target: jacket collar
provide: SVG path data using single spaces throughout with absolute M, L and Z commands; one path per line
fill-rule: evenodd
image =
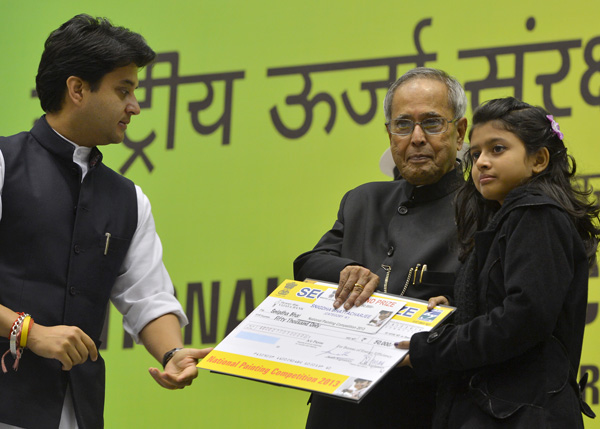
M 509 193 L 504 201 L 504 203 L 499 210 L 493 217 L 484 230 L 476 232 L 474 237 L 475 241 L 475 253 L 480 269 L 486 259 L 490 248 L 493 243 L 499 229 L 503 222 L 513 210 L 524 207 L 541 206 L 547 205 L 550 206 L 561 207 L 556 201 L 549 197 L 539 190 L 529 186 L 525 185 L 516 188 Z
M 406 184 L 404 197 L 406 201 L 410 201 L 416 203 L 422 203 L 437 200 L 457 190 L 464 183 L 464 179 L 462 175 L 462 170 L 459 165 L 458 167 L 448 172 L 437 182 L 433 184 L 417 186 L 411 184 L 402 179 Z
M 71 143 L 67 141 L 54 131 L 47 121 L 45 114 L 36 122 L 31 130 L 31 134 L 38 142 L 42 146 L 51 153 L 60 158 L 66 160 L 73 162 L 73 155 L 75 148 Z M 95 146 L 90 153 L 89 160 L 89 166 L 91 170 L 102 161 L 102 154 Z
M 549 205 L 561 208 L 561 206 L 553 199 L 549 197 L 541 191 L 531 186 L 524 185 L 516 188 L 509 192 L 503 204 L 499 210 L 494 216 L 486 228 L 486 230 L 493 230 L 497 229 L 504 219 L 510 212 L 520 207 Z

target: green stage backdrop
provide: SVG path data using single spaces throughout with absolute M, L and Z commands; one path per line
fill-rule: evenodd
M 150 198 L 164 249 L 164 260 L 191 322 L 184 332 L 186 344 L 195 347 L 214 346 L 281 281 L 292 276 L 292 261 L 300 253 L 311 248 L 334 221 L 340 199 L 347 190 L 367 181 L 390 180 L 379 169 L 379 158 L 388 145 L 381 106 L 387 85 L 410 67 L 425 65 L 446 69 L 465 85 L 470 102 L 468 117 L 477 103 L 500 96 L 514 95 L 553 111 L 565 134 L 570 151 L 577 157 L 581 181 L 600 189 L 599 117 L 600 95 L 600 6 L 590 1 L 419 2 L 391 1 L 174 0 L 170 2 L 91 0 L 41 2 L 0 0 L 0 134 L 9 135 L 29 128 L 42 112 L 32 90 L 43 43 L 50 31 L 79 12 L 105 16 L 144 35 L 159 55 L 155 65 L 140 72 L 142 115 L 133 119 L 124 144 L 104 149 L 106 163 L 139 184 Z M 198 427 L 303 428 L 309 393 L 203 372 L 189 389 L 173 392 L 160 389 L 146 372 L 153 358 L 123 334 L 120 315 L 111 308 L 103 353 L 107 363 L 106 427 L 161 427 L 190 424 Z M 595 272 L 591 279 L 582 369 L 591 373 L 585 397 L 599 415 L 600 283 Z M 600 421 L 585 420 L 587 428 L 600 428 Z

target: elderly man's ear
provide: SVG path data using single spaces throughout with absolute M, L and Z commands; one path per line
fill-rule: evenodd
M 468 121 L 467 118 L 463 117 L 464 118 L 461 118 L 456 122 L 456 126 L 458 135 L 457 142 L 457 150 L 460 150 L 462 148 L 464 141 L 468 125 Z

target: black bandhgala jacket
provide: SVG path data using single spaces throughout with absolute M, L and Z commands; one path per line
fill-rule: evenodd
M 457 190 L 464 182 L 459 169 L 449 172 L 433 185 L 415 186 L 402 179 L 393 181 L 368 183 L 351 190 L 343 197 L 336 220 L 331 230 L 324 235 L 313 250 L 300 255 L 294 262 L 295 279 L 311 278 L 338 283 L 341 269 L 348 265 L 363 265 L 380 277 L 378 290 L 382 292 L 387 272 L 381 266 L 389 266 L 388 293 L 400 294 L 404 290 L 411 268 L 427 265 L 427 271 L 415 277 L 413 271 L 404 295 L 427 300 L 432 296 L 445 295 L 451 297 L 455 273 L 459 266 L 453 201 Z M 418 379 L 410 368 L 393 369 L 358 405 L 318 394 L 314 394 L 306 427 L 313 428 L 406 427 L 417 428 L 430 427 L 434 409 L 436 385 L 432 378 Z

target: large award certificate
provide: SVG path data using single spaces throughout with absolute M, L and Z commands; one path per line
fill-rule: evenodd
M 331 395 L 353 401 L 359 401 L 382 377 L 402 360 L 408 351 L 395 348 L 393 343 L 409 339 L 416 332 L 429 331 L 452 313 L 453 307 L 439 306 L 428 312 L 427 302 L 410 298 L 380 293 L 373 294 L 367 302 L 348 311 L 333 308 L 334 296 L 338 285 L 324 282 L 302 282 L 286 280 L 268 297 L 198 364 L 199 368 L 285 386 Z

